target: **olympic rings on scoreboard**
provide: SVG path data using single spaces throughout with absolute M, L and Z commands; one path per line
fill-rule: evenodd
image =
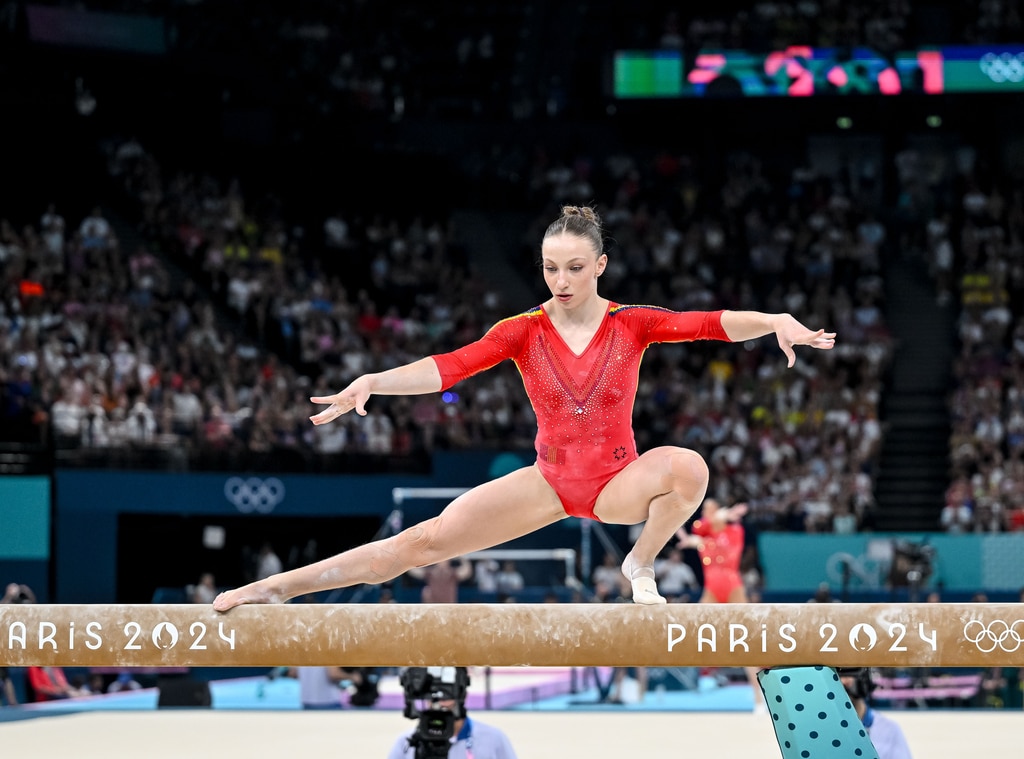
M 982 72 L 995 83 L 1018 83 L 1024 80 L 1024 53 L 1013 54 L 1008 52 L 998 54 L 990 52 L 982 56 L 979 61 L 979 66 Z

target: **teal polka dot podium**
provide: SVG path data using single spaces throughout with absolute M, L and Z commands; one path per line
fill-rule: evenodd
M 871 742 L 835 670 L 824 666 L 774 668 L 758 672 L 758 678 L 784 759 L 879 759 L 878 754 Z

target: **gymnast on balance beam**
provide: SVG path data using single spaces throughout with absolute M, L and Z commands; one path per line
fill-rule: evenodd
M 601 220 L 591 207 L 566 206 L 544 233 L 541 248 L 542 271 L 551 297 L 539 306 L 495 324 L 480 340 L 447 354 L 430 356 L 383 372 L 360 376 L 338 394 L 309 400 L 329 406 L 310 418 L 315 425 L 325 424 L 354 409 L 361 416 L 371 395 L 408 395 L 438 392 L 510 358 L 516 363 L 537 418 L 536 463 L 473 488 L 454 500 L 439 514 L 390 537 L 368 543 L 312 564 L 284 572 L 218 595 L 212 607 L 222 612 L 245 603 L 278 603 L 312 592 L 390 580 L 411 569 L 498 545 L 572 516 L 619 524 L 646 523 L 620 569 L 631 582 L 634 603 L 665 604 L 657 589 L 653 566 L 656 556 L 703 501 L 710 473 L 700 453 L 667 445 L 638 454 L 631 426 L 641 358 L 651 343 L 705 340 L 740 342 L 774 334 L 790 368 L 795 364 L 795 345 L 831 350 L 836 333 L 809 329 L 790 315 L 742 311 L 680 312 L 648 305 L 620 305 L 599 295 L 597 284 L 608 263 Z

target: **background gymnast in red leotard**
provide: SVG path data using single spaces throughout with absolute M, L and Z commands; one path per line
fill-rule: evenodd
M 339 393 L 310 400 L 327 406 L 310 418 L 314 425 L 326 424 L 353 410 L 363 416 L 371 395 L 431 394 L 507 359 L 516 362 L 537 417 L 536 462 L 461 494 L 438 515 L 390 537 L 362 545 L 316 563 L 290 570 L 221 594 L 212 606 L 222 612 L 240 604 L 282 602 L 308 593 L 367 583 L 382 583 L 409 570 L 508 542 L 572 515 L 617 524 L 645 524 L 622 566 L 636 604 L 666 603 L 657 590 L 653 566 L 655 558 L 697 508 L 705 496 L 710 472 L 702 456 L 693 450 L 668 445 L 638 453 L 631 425 L 638 371 L 644 351 L 653 343 L 704 340 L 742 342 L 773 334 L 790 367 L 794 366 L 796 344 L 825 350 L 833 348 L 835 333 L 809 329 L 790 315 L 745 311 L 679 312 L 653 306 L 620 305 L 598 295 L 597 284 L 608 262 L 600 219 L 593 209 L 568 206 L 545 231 L 541 245 L 542 272 L 551 297 L 539 306 L 498 323 L 478 341 L 447 354 L 427 357 L 386 371 L 361 376 Z
M 722 507 L 716 499 L 709 498 L 704 501 L 699 518 L 693 522 L 689 533 L 682 527 L 677 534 L 678 545 L 683 548 L 693 548 L 698 551 L 703 572 L 703 590 L 700 603 L 747 603 L 748 599 L 740 571 L 740 564 L 745 542 L 745 531 L 739 520 L 749 511 L 746 503 L 738 503 L 730 507 Z M 764 705 L 762 692 L 756 678 L 756 668 L 744 668 L 753 689 L 755 711 L 762 711 Z

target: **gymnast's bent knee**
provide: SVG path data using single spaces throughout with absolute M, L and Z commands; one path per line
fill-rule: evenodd
M 670 470 L 673 480 L 673 489 L 688 503 L 698 503 L 704 498 L 710 478 L 709 466 L 701 455 L 689 449 L 679 449 L 670 456 Z

